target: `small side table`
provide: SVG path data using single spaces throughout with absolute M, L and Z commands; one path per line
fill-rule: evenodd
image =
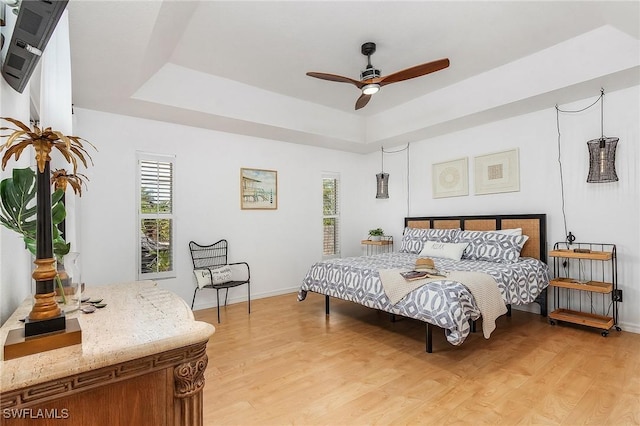
M 365 248 L 366 255 L 379 254 L 377 253 L 393 252 L 393 236 L 383 236 L 380 241 L 364 240 L 361 241 L 362 246 Z

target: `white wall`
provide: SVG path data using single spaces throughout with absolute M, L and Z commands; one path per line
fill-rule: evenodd
M 161 285 L 175 292 L 190 303 L 194 286 L 188 243 L 192 240 L 204 244 L 226 238 L 230 245 L 229 261 L 246 261 L 251 265 L 253 298 L 296 291 L 310 264 L 321 259 L 322 239 L 322 171 L 340 172 L 341 177 L 343 214 L 342 238 L 344 255 L 359 255 L 361 237 L 366 233 L 365 225 L 360 223 L 361 201 L 372 194 L 363 192 L 362 155 L 211 131 L 75 108 L 75 132 L 98 147 L 98 152 L 92 154 L 95 165 L 86 172 L 90 180 L 86 191 L 78 202 L 81 234 L 79 248 L 85 282 L 90 285 L 132 281 L 136 280 L 136 151 L 142 151 L 176 155 L 176 264 L 177 278 L 158 281 Z M 240 210 L 240 167 L 278 170 L 278 209 L 274 211 Z M 196 308 L 215 306 L 215 291 L 207 290 L 198 294 Z M 229 299 L 235 301 L 246 299 L 246 286 L 230 290 Z M 373 186 L 367 179 L 367 187 Z
M 560 179 L 558 160 L 558 138 L 555 107 L 551 104 L 548 109 L 414 143 L 410 147 L 410 216 L 439 215 L 515 213 L 547 213 L 548 237 L 549 245 L 565 239 L 561 202 Z M 586 141 L 601 137 L 599 104 L 580 114 L 560 114 L 561 145 L 567 222 L 568 228 L 580 241 L 614 243 L 618 249 L 619 288 L 623 289 L 624 302 L 620 306 L 620 323 L 624 330 L 640 332 L 640 290 L 637 284 L 640 279 L 640 228 L 638 222 L 640 215 L 640 156 L 638 147 L 640 140 L 640 88 L 636 87 L 604 94 L 604 132 L 606 136 L 615 136 L 620 138 L 616 155 L 616 167 L 620 182 L 602 184 L 586 183 L 589 162 Z M 520 168 L 520 192 L 474 196 L 474 156 L 507 150 L 519 148 Z M 391 232 L 398 241 L 402 233 L 402 216 L 406 210 L 406 168 L 404 159 L 385 155 L 385 169 L 391 176 L 390 199 L 385 201 L 368 197 L 362 207 L 374 212 L 378 225 Z M 432 199 L 431 164 L 468 156 L 469 162 L 469 196 L 438 199 Z M 600 94 L 595 92 L 594 97 L 568 105 L 559 105 L 562 110 L 579 110 L 593 103 Z M 368 155 L 369 175 L 373 175 L 380 168 L 380 153 Z
M 24 243 L 18 234 L 5 228 L 4 226 L 0 226 L 0 323 L 4 322 L 21 302 L 31 294 L 31 257 L 29 253 L 24 247 Z M 25 123 L 29 123 L 29 87 L 25 88 L 24 94 L 20 94 L 15 91 L 0 76 L 0 116 L 6 116 L 18 119 Z M 31 150 L 26 150 L 18 162 L 11 160 L 4 171 L 0 172 L 0 180 L 11 176 L 12 168 L 28 167 Z M 11 123 L 2 122 L 0 126 L 6 126 Z

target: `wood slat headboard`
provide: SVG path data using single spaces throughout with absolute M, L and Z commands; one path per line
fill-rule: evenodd
M 538 259 L 547 263 L 546 214 L 516 214 L 514 215 L 497 215 L 453 216 L 407 217 L 404 220 L 404 226 L 412 228 L 433 229 L 452 229 L 459 228 L 463 230 L 486 231 L 517 228 L 522 228 L 523 234 L 529 237 L 523 248 L 521 255 Z

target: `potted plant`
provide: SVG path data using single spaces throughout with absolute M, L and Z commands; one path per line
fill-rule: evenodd
M 41 128 L 35 125 L 31 128 L 18 120 L 0 116 L 0 120 L 11 123 L 14 127 L 0 127 L 0 131 L 9 133 L 0 133 L 0 138 L 7 138 L 6 142 L 0 146 L 0 152 L 4 151 L 1 164 L 3 171 L 12 155 L 17 161 L 25 148 L 33 146 L 37 165 L 35 173 L 35 206 L 28 207 L 28 202 L 23 205 L 24 211 L 36 215 L 35 224 L 35 235 L 28 232 L 22 235 L 27 246 L 34 246 L 36 268 L 32 275 L 36 283 L 33 306 L 25 325 L 25 337 L 28 337 L 65 329 L 65 319 L 55 300 L 55 280 L 57 273 L 55 266 L 54 247 L 60 243 L 60 236 L 55 222 L 62 219 L 52 213 L 52 207 L 58 205 L 64 193 L 62 190 L 52 197 L 51 190 L 50 153 L 56 149 L 73 168 L 73 175 L 77 173 L 78 161 L 87 166 L 85 156 L 91 159 L 83 144 L 84 140 L 76 136 L 67 136 L 50 128 Z M 1 194 L 3 205 L 11 195 L 8 191 Z M 14 189 L 24 194 L 33 190 L 33 182 L 30 188 Z M 60 207 L 56 207 L 64 219 L 64 206 L 60 203 Z M 18 225 L 24 225 L 23 217 L 18 216 Z M 15 199 L 12 204 L 21 205 L 21 201 Z M 28 172 L 24 172 L 24 176 L 29 182 Z
M 384 231 L 380 228 L 377 228 L 369 230 L 369 239 L 372 241 L 380 241 L 383 235 L 384 235 Z

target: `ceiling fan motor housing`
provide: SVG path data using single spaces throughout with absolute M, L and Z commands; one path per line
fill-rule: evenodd
M 381 75 L 381 71 L 375 68 L 371 67 L 367 67 L 366 69 L 361 71 L 360 77 L 361 81 L 364 81 L 369 80 L 375 78 L 379 78 Z
M 372 42 L 366 42 L 361 47 L 361 53 L 366 56 L 367 56 L 368 64 L 365 70 L 362 70 L 360 76 L 360 80 L 363 81 L 369 80 L 375 78 L 379 78 L 381 75 L 381 71 L 377 69 L 372 66 L 370 61 L 370 57 L 376 50 L 376 44 Z

